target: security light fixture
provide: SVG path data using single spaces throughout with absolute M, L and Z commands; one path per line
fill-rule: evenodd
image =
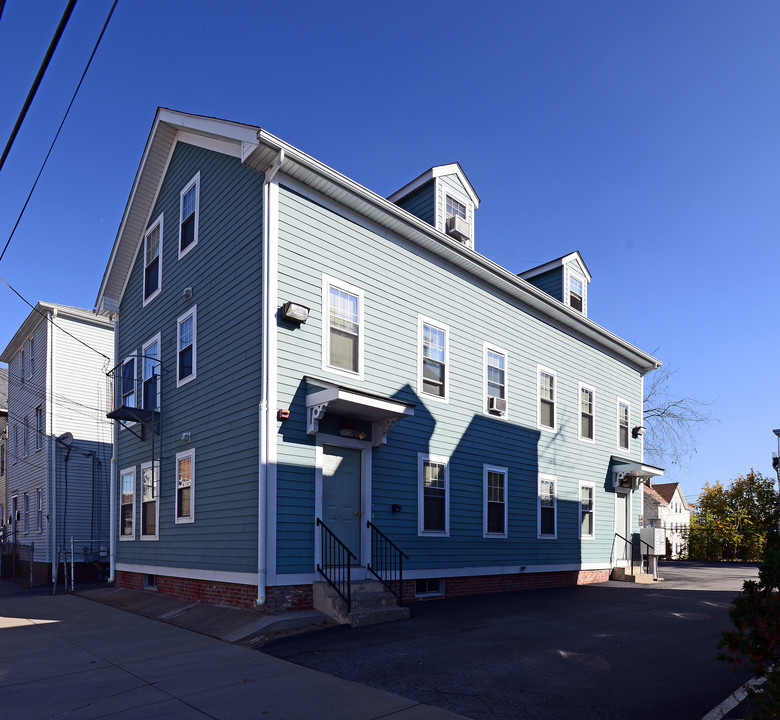
M 647 429 L 643 426 L 635 426 L 632 431 L 632 435 L 634 439 L 638 438 L 644 435 Z
M 309 316 L 310 308 L 300 304 L 288 301 L 281 308 L 281 314 L 283 319 L 289 322 L 295 323 L 300 325 L 306 322 Z

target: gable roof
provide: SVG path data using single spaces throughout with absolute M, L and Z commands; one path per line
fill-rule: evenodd
M 451 174 L 456 174 L 467 193 L 475 208 L 478 208 L 480 200 L 462 168 L 459 163 L 455 162 L 450 164 L 435 166 L 426 171 L 406 185 L 392 194 L 387 199 L 394 203 L 403 198 L 426 183 L 438 177 Z
M 645 496 L 646 496 L 653 500 L 659 504 L 666 505 L 670 504 L 654 489 L 654 487 L 644 483 L 643 487 Z
M 672 500 L 675 493 L 679 487 L 679 483 L 674 482 L 672 483 L 653 484 L 653 488 L 659 496 L 661 496 L 668 505 Z M 680 489 L 680 496 L 684 504 L 687 506 L 684 496 Z
M 56 311 L 58 315 L 67 317 L 107 328 L 112 328 L 112 324 L 107 318 L 96 315 L 92 310 L 47 302 L 39 301 L 17 331 L 0 356 L 0 361 L 9 363 L 25 341 L 40 323 L 45 322 L 50 312 Z
M 156 115 L 96 300 L 96 312 L 107 315 L 118 312 L 121 299 L 173 150 L 178 140 L 193 142 L 236 157 L 245 165 L 263 174 L 272 169 L 307 186 L 439 258 L 472 277 L 511 297 L 519 304 L 559 327 L 602 349 L 644 373 L 659 367 L 660 361 L 610 332 L 526 281 L 396 205 L 261 128 L 159 108 Z
M 536 267 L 530 269 L 518 274 L 519 277 L 526 279 L 536 276 L 553 269 L 564 266 L 570 262 L 574 262 L 579 265 L 581 271 L 589 284 L 591 281 L 591 275 L 579 251 L 573 252 L 555 259 Z

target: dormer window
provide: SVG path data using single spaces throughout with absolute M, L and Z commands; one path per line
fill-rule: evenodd
M 447 194 L 446 199 L 446 215 L 447 219 L 454 217 L 459 217 L 465 220 L 467 219 L 467 210 L 465 205 L 454 198 L 451 195 Z
M 573 309 L 581 313 L 583 312 L 584 282 L 579 278 L 572 274 L 569 278 L 569 306 Z

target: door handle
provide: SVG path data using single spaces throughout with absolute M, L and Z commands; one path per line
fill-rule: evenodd
M 360 517 L 361 516 L 361 512 L 358 510 L 359 511 L 355 511 L 354 514 L 356 517 Z

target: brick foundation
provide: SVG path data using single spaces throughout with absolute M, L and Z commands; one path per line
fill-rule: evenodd
M 444 597 L 466 596 L 466 595 L 573 586 L 608 581 L 610 572 L 608 568 L 597 570 L 581 570 L 501 575 L 492 575 L 443 578 L 444 582 Z M 404 580 L 403 601 L 408 602 L 415 600 L 415 580 Z
M 444 577 L 444 596 L 451 597 L 477 594 L 569 586 L 608 581 L 610 569 L 570 571 L 458 577 Z M 157 590 L 159 594 L 217 606 L 244 609 L 253 609 L 257 591 L 256 586 L 157 575 Z M 271 586 L 267 588 L 266 602 L 261 611 L 267 613 L 278 613 L 294 610 L 312 609 L 312 585 L 292 585 L 288 586 Z M 144 590 L 144 575 L 139 573 L 118 571 L 116 586 L 136 590 Z M 415 580 L 404 580 L 403 601 L 408 602 L 415 600 Z
M 157 574 L 157 594 L 184 599 L 216 606 L 244 609 L 255 609 L 254 602 L 257 595 L 257 586 L 251 585 L 174 577 Z M 261 612 L 273 613 L 312 608 L 312 585 L 296 585 L 267 587 L 266 602 Z M 118 571 L 116 585 L 120 587 L 136 590 L 144 590 L 144 575 L 139 573 Z

